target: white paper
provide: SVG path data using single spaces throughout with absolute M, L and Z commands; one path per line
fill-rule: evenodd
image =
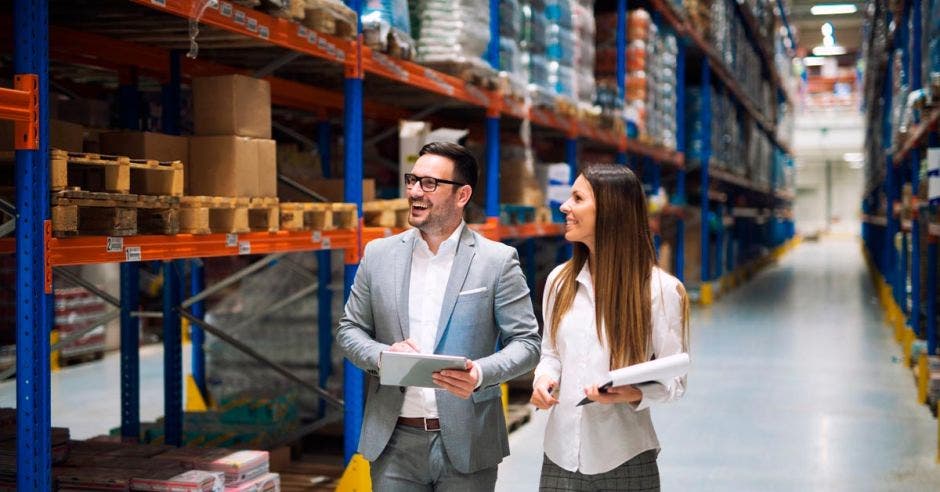
M 637 384 L 654 381 L 665 384 L 674 378 L 683 376 L 687 373 L 690 363 L 689 353 L 680 353 L 651 361 L 633 365 L 609 372 L 609 381 L 613 387 Z

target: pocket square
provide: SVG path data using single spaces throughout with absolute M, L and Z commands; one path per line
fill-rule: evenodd
M 486 286 L 464 291 L 460 292 L 458 296 L 468 295 L 477 293 L 482 292 L 484 292 L 489 289 Z

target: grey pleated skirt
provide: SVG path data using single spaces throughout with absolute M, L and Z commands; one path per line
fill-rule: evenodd
M 649 450 L 638 455 L 614 469 L 606 473 L 591 475 L 568 471 L 558 466 L 545 455 L 541 472 L 539 491 L 544 492 L 569 491 L 588 491 L 592 492 L 611 491 L 642 492 L 660 492 L 660 481 L 657 460 L 658 450 Z

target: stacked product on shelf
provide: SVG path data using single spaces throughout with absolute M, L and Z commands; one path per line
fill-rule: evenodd
M 523 29 L 523 10 L 519 0 L 499 1 L 500 39 L 500 65 L 498 69 L 505 74 L 508 82 L 505 92 L 518 96 L 523 96 L 527 80 L 527 71 L 524 63 L 527 57 L 523 55 L 522 37 Z
M 305 3 L 302 24 L 316 31 L 333 35 L 346 39 L 355 39 L 357 32 L 357 17 L 355 12 L 344 4 L 341 0 L 301 0 Z
M 776 106 L 776 101 L 769 81 L 764 78 L 762 70 L 755 67 L 762 67 L 761 57 L 748 37 L 747 31 L 740 18 L 736 13 L 734 3 L 730 1 L 713 1 L 711 5 L 710 22 L 709 28 L 711 36 L 710 40 L 714 47 L 716 52 L 722 59 L 749 99 L 754 103 L 757 108 L 767 110 Z
M 575 44 L 573 49 L 574 83 L 574 96 L 579 105 L 586 108 L 592 106 L 596 97 L 596 83 L 594 75 L 594 71 L 596 56 L 596 47 L 595 43 L 596 31 L 596 24 L 594 16 L 593 0 L 578 0 L 571 3 L 572 27 Z
M 536 173 L 545 195 L 545 203 L 551 211 L 553 222 L 565 222 L 564 214 L 559 209 L 561 204 L 569 199 L 571 192 L 571 184 L 572 178 L 570 166 L 566 163 L 548 163 L 536 165 Z
M 55 317 L 54 328 L 58 334 L 59 340 L 67 339 L 72 340 L 59 348 L 60 358 L 68 360 L 84 356 L 102 357 L 105 349 L 105 327 L 102 323 L 90 327 L 108 311 L 108 307 L 104 300 L 82 287 L 54 288 L 54 311 Z
M 364 41 L 367 46 L 385 52 L 402 59 L 412 59 L 415 51 L 415 43 L 413 38 L 409 13 L 409 4 L 407 0 L 366 0 L 362 6 L 361 21 Z
M 675 69 L 677 65 L 678 47 L 676 36 L 670 32 L 658 29 L 655 24 L 651 24 L 649 30 L 646 74 L 647 74 L 646 128 L 648 137 L 652 143 L 672 149 L 676 148 L 676 74 Z
M 635 138 L 647 136 L 647 104 L 649 84 L 647 80 L 649 56 L 649 50 L 648 43 L 650 39 L 652 22 L 649 13 L 643 9 L 638 9 L 629 12 L 627 16 L 627 36 L 625 94 L 625 115 L 627 123 L 628 135 Z
M 569 103 L 573 103 L 575 98 L 574 75 L 574 49 L 576 44 L 572 27 L 571 0 L 536 0 L 529 3 L 524 9 L 524 28 L 529 66 L 529 89 L 535 105 L 553 107 L 559 98 L 565 98 Z
M 596 16 L 596 61 L 595 65 L 596 93 L 595 104 L 601 108 L 602 114 L 615 118 L 621 118 L 624 103 L 624 99 L 618 90 L 616 74 L 616 40 L 617 16 L 615 12 L 609 12 Z
M 459 0 L 455 2 L 439 0 L 417 0 L 416 5 L 416 15 L 420 20 L 420 29 L 417 45 L 417 60 L 421 63 L 449 73 L 460 75 L 470 79 L 492 77 L 496 72 L 484 58 L 490 41 L 490 21 L 489 2 L 482 0 Z

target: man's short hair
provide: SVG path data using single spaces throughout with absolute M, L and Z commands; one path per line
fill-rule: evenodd
M 423 146 L 419 152 L 419 157 L 427 154 L 439 156 L 447 158 L 454 162 L 454 176 L 452 180 L 468 184 L 472 189 L 476 187 L 478 176 L 478 164 L 476 159 L 465 147 L 455 143 L 445 142 L 432 142 Z

